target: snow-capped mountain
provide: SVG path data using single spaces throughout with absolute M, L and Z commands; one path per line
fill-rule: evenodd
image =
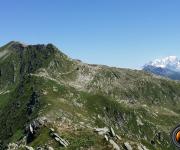
M 180 60 L 175 56 L 168 56 L 170 57 L 166 57 L 161 59 L 155 59 L 155 60 L 148 63 L 143 66 L 143 70 L 149 72 L 159 75 L 163 76 L 168 77 L 175 80 L 180 80 Z
M 146 66 L 152 66 L 157 67 L 164 68 L 176 71 L 180 71 L 180 60 L 175 56 L 168 56 L 170 57 L 166 57 L 161 59 L 155 59 L 155 60 L 150 62 L 145 65 Z

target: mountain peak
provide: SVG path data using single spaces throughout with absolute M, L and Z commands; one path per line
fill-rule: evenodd
M 1 53 L 2 51 L 5 51 L 6 53 L 9 52 L 16 52 L 31 51 L 31 50 L 41 52 L 45 54 L 46 55 L 51 53 L 54 54 L 52 53 L 57 53 L 67 58 L 68 56 L 65 54 L 55 46 L 55 45 L 51 43 L 43 44 L 26 44 L 22 42 L 16 41 L 11 41 L 5 45 L 1 47 L 0 48 Z M 1 56 L 3 54 L 0 55 Z M 4 55 L 4 52 L 3 53 Z
M 152 61 L 151 61 L 145 65 L 145 67 L 147 66 L 151 66 L 155 67 L 164 68 L 172 70 L 180 70 L 180 61 L 177 56 L 170 56 L 160 59 L 156 59 Z
M 20 45 L 24 47 L 27 47 L 28 45 L 22 42 L 18 41 L 11 41 L 5 45 L 8 46 L 13 46 Z
M 174 80 L 180 80 L 180 61 L 177 56 L 169 56 L 164 58 L 158 59 L 156 59 L 150 62 L 143 66 L 143 70 L 154 74 L 167 77 Z

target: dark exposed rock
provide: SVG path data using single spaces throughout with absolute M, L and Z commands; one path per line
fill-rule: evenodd
M 27 135 L 27 140 L 26 138 L 27 142 L 28 143 L 32 142 L 38 133 L 40 128 L 44 126 L 47 122 L 46 118 L 38 118 L 31 123 L 26 126 L 26 128 L 25 132 Z
M 36 150 L 43 150 L 45 149 L 41 147 L 37 147 Z
M 161 132 L 158 132 L 156 135 L 157 140 L 161 141 L 162 140 L 162 136 Z
M 154 145 L 155 145 L 155 141 L 153 140 L 151 140 L 151 144 Z
M 38 92 L 33 92 L 31 96 L 28 104 L 27 105 L 27 111 L 28 115 L 31 115 L 33 112 L 35 108 L 39 106 L 39 97 L 37 93 Z

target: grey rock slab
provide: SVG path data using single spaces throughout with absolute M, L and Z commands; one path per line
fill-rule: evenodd
M 115 143 L 111 138 L 109 141 L 111 145 L 112 145 L 114 150 L 120 150 L 120 148 L 117 143 Z

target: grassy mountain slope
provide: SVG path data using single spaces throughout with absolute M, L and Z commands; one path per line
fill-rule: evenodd
M 169 135 L 173 127 L 180 122 L 180 82 L 160 78 L 141 71 L 132 70 L 126 69 L 112 68 L 105 66 L 85 64 L 79 61 L 70 59 L 51 44 L 45 45 L 25 45 L 18 42 L 11 42 L 0 48 L 0 141 L 0 149 L 7 149 L 8 143 L 24 144 L 34 148 L 51 146 L 55 149 L 63 149 L 50 135 L 50 128 L 52 128 L 65 139 L 69 141 L 70 145 L 66 149 L 112 149 L 112 145 L 104 139 L 104 137 L 94 132 L 94 128 L 112 127 L 121 138 L 119 139 L 114 139 L 121 149 L 125 149 L 124 143 L 128 142 L 134 150 L 143 145 L 148 149 L 157 150 L 155 149 L 170 150 L 175 149 L 171 143 Z M 38 118 L 45 118 L 46 122 L 44 125 L 38 128 L 36 134 L 29 138 L 27 131 L 27 127 Z

